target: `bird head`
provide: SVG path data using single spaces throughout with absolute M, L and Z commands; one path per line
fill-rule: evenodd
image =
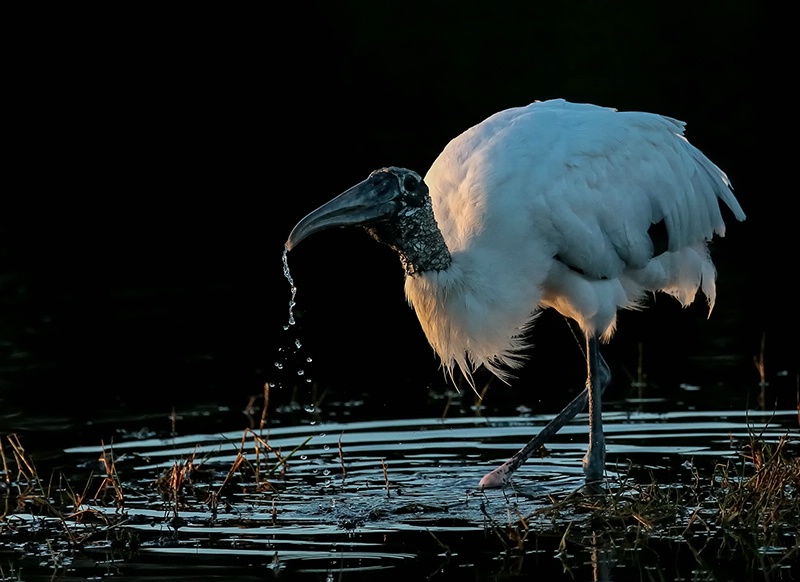
M 372 172 L 368 178 L 352 187 L 310 213 L 293 228 L 285 245 L 287 250 L 291 250 L 301 241 L 315 233 L 336 227 L 359 226 L 370 228 L 382 223 L 393 223 L 409 210 L 424 206 L 429 199 L 428 188 L 418 174 L 408 169 L 387 167 Z
M 388 167 L 373 171 L 367 179 L 354 186 L 310 213 L 293 228 L 285 245 L 287 251 L 312 234 L 335 227 L 362 226 L 376 239 L 397 251 L 407 274 L 414 274 L 422 271 L 443 269 L 450 265 L 450 255 L 434 216 L 428 187 L 417 173 L 404 168 Z

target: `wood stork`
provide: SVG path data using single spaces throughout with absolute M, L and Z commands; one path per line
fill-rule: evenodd
M 711 310 L 715 300 L 715 268 L 706 245 L 713 235 L 725 236 L 720 199 L 739 221 L 746 218 L 723 172 L 684 138 L 684 123 L 665 116 L 572 103 L 558 99 L 500 111 L 450 141 L 423 179 L 413 170 L 385 167 L 304 217 L 291 232 L 285 246 L 288 251 L 311 234 L 334 227 L 361 225 L 376 239 L 396 250 L 405 270 L 405 292 L 430 343 L 451 376 L 457 366 L 470 381 L 473 370 L 482 365 L 504 381 L 523 363 L 524 335 L 539 310 L 549 307 L 576 321 L 586 338 L 587 388 L 517 454 L 481 479 L 480 487 L 499 486 L 557 430 L 589 404 L 589 445 L 583 464 L 587 484 L 604 478 L 605 448 L 601 414 L 601 396 L 611 377 L 598 346 L 614 333 L 617 309 L 639 308 L 649 292 L 665 292 L 687 306 L 701 289 Z M 657 244 L 654 231 L 666 232 L 666 240 Z

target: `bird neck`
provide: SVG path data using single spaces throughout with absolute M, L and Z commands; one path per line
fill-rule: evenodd
M 366 228 L 368 232 L 377 240 L 393 248 L 398 254 L 407 275 L 414 275 L 422 272 L 443 270 L 449 268 L 451 261 L 451 255 L 434 216 L 430 201 L 428 199 L 425 205 L 416 207 L 407 206 L 400 211 L 395 219 L 389 222 L 382 222 Z

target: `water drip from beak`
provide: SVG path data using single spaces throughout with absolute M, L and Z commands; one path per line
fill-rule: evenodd
M 291 296 L 289 304 L 289 316 L 288 325 L 283 328 L 288 331 L 288 326 L 295 325 L 293 310 L 296 304 L 295 299 L 297 290 L 290 272 L 288 264 L 288 250 L 284 248 L 282 259 L 283 261 L 283 272 L 285 277 L 289 283 L 291 291 Z

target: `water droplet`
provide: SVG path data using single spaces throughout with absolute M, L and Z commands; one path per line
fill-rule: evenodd
M 301 455 L 300 458 L 302 460 L 307 460 L 308 456 L 304 454 L 305 455 Z
M 293 312 L 295 305 L 295 300 L 297 288 L 296 287 L 290 273 L 288 263 L 288 250 L 284 248 L 282 259 L 283 261 L 283 273 L 290 286 L 291 292 L 291 297 L 289 305 L 289 325 L 294 325 L 295 323 Z
M 311 357 L 307 357 L 306 360 L 306 362 L 311 363 L 313 361 Z
M 302 347 L 302 344 L 299 339 L 296 339 L 295 341 L 295 345 L 298 349 Z
M 283 364 L 279 362 L 275 362 L 275 367 L 279 369 L 283 369 Z
M 303 372 L 305 371 L 301 369 L 297 371 L 297 375 L 299 376 L 303 376 L 305 372 Z
M 326 469 L 323 471 L 323 475 L 327 475 L 326 476 L 330 474 L 330 470 L 328 469 Z
M 311 405 L 307 405 L 304 409 L 306 412 L 310 413 L 314 413 L 315 411 L 315 407 L 312 403 Z

